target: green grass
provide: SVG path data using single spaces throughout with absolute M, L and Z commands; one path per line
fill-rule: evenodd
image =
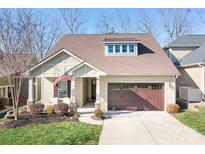
M 42 145 L 40 144 L 49 145 L 63 145 L 67 144 L 72 145 L 80 145 L 85 144 L 89 141 L 96 143 L 94 144 L 98 144 L 99 139 L 102 128 L 102 126 L 92 125 L 84 123 L 78 122 L 58 122 L 60 123 L 41 124 L 33 126 L 29 126 L 11 129 L 4 130 L 0 130 L 0 144 L 3 145 Z
M 180 121 L 186 125 L 192 128 L 202 134 L 205 135 L 205 108 L 200 108 L 198 112 L 197 112 L 186 110 L 183 112 L 176 114 L 175 117 Z

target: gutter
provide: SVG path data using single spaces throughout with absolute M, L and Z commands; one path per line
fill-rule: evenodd
M 202 62 L 198 63 L 187 64 L 180 66 L 175 66 L 178 68 L 188 67 L 195 66 L 200 66 L 205 65 L 205 62 Z

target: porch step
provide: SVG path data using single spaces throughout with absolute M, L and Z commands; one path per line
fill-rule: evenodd
M 78 113 L 83 114 L 93 113 L 95 109 L 96 108 L 78 108 L 77 112 L 78 110 Z

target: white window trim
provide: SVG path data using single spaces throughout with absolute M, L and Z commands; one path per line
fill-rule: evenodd
M 60 96 L 59 93 L 60 90 L 66 90 L 66 97 L 65 98 L 68 97 L 68 84 L 67 84 L 67 80 L 63 80 L 58 82 L 66 82 L 66 89 L 61 89 L 59 90 L 59 84 L 58 84 L 58 96 Z M 60 99 L 61 97 L 59 97 Z M 63 98 L 64 98 L 64 97 Z
M 132 44 L 126 43 L 128 44 L 106 44 L 105 47 L 105 55 L 108 56 L 137 56 L 138 54 L 138 44 Z M 120 53 L 116 53 L 115 49 L 115 45 L 120 45 Z M 122 45 L 127 45 L 127 52 L 125 53 L 122 52 L 123 48 L 122 50 Z M 134 45 L 134 52 L 132 53 L 129 52 L 129 47 L 130 45 Z M 107 46 L 112 45 L 113 45 L 113 53 L 109 53 L 108 50 L 109 52 L 109 47 Z
M 128 54 L 129 53 L 128 50 L 128 44 L 122 44 L 122 49 L 121 53 L 124 54 Z M 123 52 L 123 45 L 126 45 L 126 52 Z

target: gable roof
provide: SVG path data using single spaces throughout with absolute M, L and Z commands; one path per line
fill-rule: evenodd
M 81 59 L 94 66 L 108 75 L 174 75 L 179 74 L 178 70 L 175 67 L 167 57 L 159 45 L 156 41 L 151 34 L 145 33 L 143 34 L 91 34 L 71 35 L 67 35 L 63 36 L 55 46 L 49 51 L 44 60 L 59 51 L 64 49 L 73 54 L 77 56 Z M 127 55 L 119 56 L 105 56 L 105 45 L 101 42 L 106 38 L 128 38 L 126 39 L 134 38 L 141 41 L 138 45 L 138 54 L 140 55 L 134 56 L 125 56 Z
M 195 47 L 192 52 L 191 52 L 176 62 L 175 61 L 175 65 L 179 67 L 180 66 L 188 66 L 197 64 L 205 62 L 205 35 L 186 35 L 179 37 L 179 38 L 172 42 L 166 47 L 164 48 L 181 47 Z
M 178 38 L 177 39 L 166 46 L 164 48 L 179 47 L 198 47 L 202 45 L 205 41 L 205 35 L 184 35 Z
M 178 66 L 182 66 L 193 65 L 203 63 L 205 63 L 205 43 L 203 44 L 198 48 L 188 54 L 179 60 L 175 65 Z

